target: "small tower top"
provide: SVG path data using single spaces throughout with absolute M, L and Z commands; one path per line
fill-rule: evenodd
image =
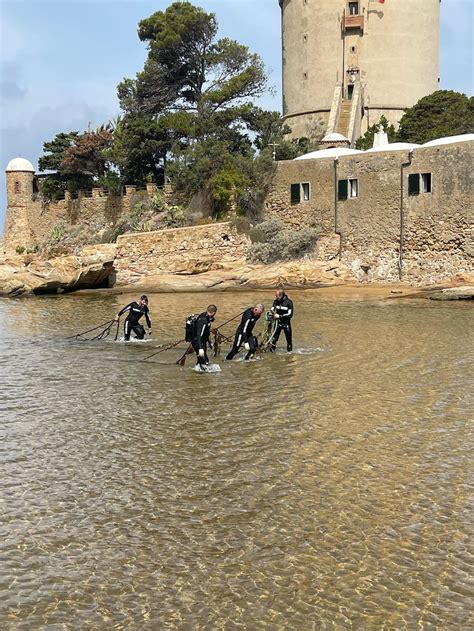
M 35 173 L 35 169 L 29 160 L 19 157 L 10 160 L 7 166 L 6 172 L 28 172 Z

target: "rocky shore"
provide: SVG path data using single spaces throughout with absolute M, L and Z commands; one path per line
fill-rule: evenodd
M 417 287 L 395 284 L 373 284 L 358 281 L 354 276 L 350 267 L 336 260 L 326 261 L 307 259 L 269 265 L 251 265 L 244 258 L 231 262 L 215 262 L 198 270 L 193 266 L 181 269 L 176 273 L 161 273 L 150 270 L 144 272 L 137 268 L 121 269 L 117 276 L 115 244 L 101 244 L 86 247 L 78 254 L 45 259 L 38 254 L 4 255 L 0 258 L 0 296 L 9 297 L 60 293 L 81 290 L 107 289 L 116 291 L 179 292 L 224 291 L 258 289 L 270 289 L 280 284 L 293 289 L 304 289 L 328 287 L 384 287 L 384 293 L 391 297 L 411 297 L 447 300 L 474 299 L 474 275 L 460 274 L 440 285 L 428 287 Z

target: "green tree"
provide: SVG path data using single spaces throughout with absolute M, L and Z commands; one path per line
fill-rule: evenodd
M 216 39 L 218 27 L 215 15 L 193 5 L 189 2 L 174 2 L 165 11 L 158 11 L 139 23 L 138 35 L 140 39 L 148 44 L 148 57 L 143 70 L 134 80 L 126 79 L 117 87 L 122 108 L 127 112 L 141 112 L 155 116 L 167 110 L 183 110 L 201 112 L 206 109 L 214 111 L 240 100 L 260 96 L 266 88 L 267 81 L 262 61 L 258 55 L 250 53 L 247 47 L 227 38 Z
M 418 143 L 422 144 L 438 138 L 469 133 L 474 133 L 474 97 L 468 97 L 464 94 L 453 91 L 441 90 L 423 98 L 411 108 L 407 109 L 401 120 L 397 136 L 400 141 Z
M 387 133 L 389 143 L 395 142 L 397 139 L 397 133 L 393 124 L 389 123 L 386 117 L 382 115 L 377 123 L 369 127 L 366 133 L 357 140 L 355 145 L 356 149 L 367 150 L 373 147 L 374 138 L 376 133 L 381 129 Z
M 64 158 L 65 151 L 72 146 L 74 142 L 80 133 L 76 131 L 72 131 L 67 133 L 62 132 L 56 135 L 52 141 L 46 142 L 43 145 L 43 149 L 44 155 L 40 157 L 38 163 L 40 171 L 47 171 L 45 170 L 58 171 L 61 169 L 61 164 Z
M 110 148 L 104 151 L 104 155 L 107 160 L 117 166 L 121 174 L 121 178 L 125 183 L 138 184 L 144 184 L 148 176 L 152 176 L 154 181 L 158 182 L 162 181 L 167 152 L 171 149 L 171 141 L 167 129 L 159 122 L 148 116 L 133 114 L 127 114 L 122 118 L 118 120 L 114 130 L 113 143 Z
M 157 12 L 140 22 L 138 32 L 140 39 L 148 44 L 148 53 L 144 68 L 134 79 L 125 79 L 118 87 L 118 95 L 126 119 L 132 120 L 144 132 L 136 134 L 136 142 L 131 138 L 122 141 L 123 155 L 129 155 L 135 146 L 135 164 L 142 163 L 141 172 L 151 171 L 150 162 L 165 164 L 175 188 L 190 195 L 201 190 L 205 191 L 216 212 L 221 213 L 229 209 L 232 200 L 252 183 L 245 173 L 251 167 L 243 163 L 253 161 L 256 147 L 262 147 L 270 141 L 273 126 L 280 134 L 281 118 L 269 117 L 250 103 L 250 99 L 260 96 L 267 89 L 267 81 L 262 61 L 258 55 L 251 53 L 247 47 L 227 38 L 218 39 L 218 25 L 215 15 L 194 6 L 189 2 L 174 2 L 166 10 Z M 122 170 L 129 159 L 116 159 Z M 152 145 L 151 157 L 144 147 Z
M 72 192 L 81 189 L 91 188 L 92 180 L 90 176 L 78 173 L 71 173 L 63 168 L 63 161 L 67 150 L 72 147 L 79 135 L 78 131 L 62 132 L 56 135 L 53 140 L 43 144 L 44 155 L 39 158 L 39 167 L 41 171 L 55 171 L 40 180 L 40 191 L 44 198 L 52 200 L 60 198 L 67 189 Z
M 63 158 L 60 165 L 61 170 L 65 173 L 86 175 L 96 178 L 102 177 L 106 174 L 107 168 L 107 161 L 104 152 L 112 146 L 113 140 L 113 134 L 109 126 L 103 126 L 92 132 L 86 132 L 77 136 L 69 147 L 65 150 Z

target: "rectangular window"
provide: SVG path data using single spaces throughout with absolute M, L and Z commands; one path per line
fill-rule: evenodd
M 338 200 L 342 201 L 343 200 L 347 200 L 348 196 L 348 180 L 339 180 L 338 183 Z
M 310 184 L 308 183 L 304 183 L 301 185 L 302 189 L 302 196 L 304 201 L 309 201 L 310 199 Z
M 349 197 L 352 198 L 357 198 L 358 196 L 358 179 L 350 179 L 349 182 Z
M 430 173 L 422 173 L 421 175 L 422 193 L 431 193 L 432 191 L 432 174 Z
M 409 174 L 408 179 L 408 192 L 409 196 L 413 196 L 421 194 L 420 193 L 420 174 L 416 173 L 417 174 Z
M 301 188 L 299 183 L 294 183 L 296 184 L 291 184 L 290 191 L 290 195 L 292 205 L 293 204 L 299 203 L 301 200 Z
M 350 1 L 352 2 L 349 2 L 349 15 L 359 15 L 359 2 L 354 1 Z

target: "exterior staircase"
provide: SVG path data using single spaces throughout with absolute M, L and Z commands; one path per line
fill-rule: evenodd
M 342 100 L 340 111 L 335 131 L 340 134 L 344 135 L 345 137 L 349 138 L 349 127 L 351 115 L 352 101 L 350 100 Z

